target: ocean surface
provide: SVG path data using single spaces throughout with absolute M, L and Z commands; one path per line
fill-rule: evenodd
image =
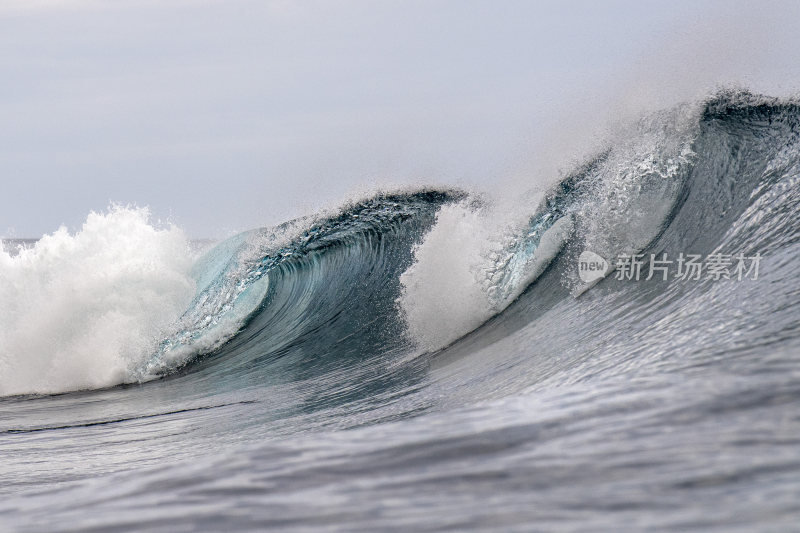
M 179 228 L 151 226 L 146 209 L 119 207 L 91 215 L 76 233 L 63 229 L 37 240 L 4 242 L 0 262 L 0 526 L 1 531 L 441 531 L 798 531 L 800 523 L 800 102 L 725 90 L 708 99 L 644 117 L 545 190 L 504 200 L 490 194 L 440 189 L 402 190 L 357 198 L 345 205 L 275 227 L 251 230 L 219 243 L 189 241 Z M 588 268 L 587 250 L 600 270 Z

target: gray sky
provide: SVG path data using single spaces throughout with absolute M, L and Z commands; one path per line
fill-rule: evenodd
M 490 189 L 508 182 L 542 184 L 583 153 L 610 119 L 698 96 L 718 83 L 736 82 L 771 94 L 790 94 L 800 89 L 800 2 L 482 2 L 458 1 L 359 2 L 88 0 L 0 0 L 0 235 L 35 238 L 60 226 L 79 227 L 89 210 L 104 210 L 111 201 L 150 206 L 157 219 L 174 221 L 192 236 L 224 236 L 234 231 L 271 224 L 339 202 L 351 192 L 376 185 L 437 182 Z

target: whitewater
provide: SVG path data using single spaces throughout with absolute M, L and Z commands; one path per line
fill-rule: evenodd
M 252 229 L 215 244 L 190 240 L 177 226 L 154 222 L 146 208 L 117 205 L 93 214 L 73 233 L 63 228 L 32 242 L 3 242 L 0 269 L 0 530 L 31 531 L 246 530 L 395 531 L 667 530 L 787 531 L 800 524 L 800 225 L 800 102 L 726 89 L 706 99 L 643 116 L 544 188 L 508 193 L 441 187 L 406 188 L 356 196 L 345 204 L 273 227 Z M 736 255 L 760 259 L 757 275 L 624 277 L 612 269 L 589 283 L 579 273 L 579 257 L 587 250 L 606 260 L 640 256 L 645 275 L 660 257 Z

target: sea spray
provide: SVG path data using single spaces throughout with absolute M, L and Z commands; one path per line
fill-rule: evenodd
M 194 283 L 189 274 L 192 262 L 187 240 L 182 231 L 174 226 L 160 230 L 150 225 L 148 209 L 115 206 L 104 213 L 90 213 L 80 230 L 72 235 L 63 227 L 13 256 L 4 250 L 0 254 L 0 395 L 59 392 L 112 386 L 127 381 L 132 367 L 152 352 L 170 324 L 178 318 L 194 294 Z

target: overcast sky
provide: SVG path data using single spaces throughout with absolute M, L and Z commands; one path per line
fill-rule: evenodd
M 106 209 L 110 201 L 150 206 L 156 217 L 175 222 L 194 237 L 225 236 L 234 231 L 274 224 L 340 201 L 353 192 L 377 185 L 436 182 L 490 189 L 508 181 L 542 183 L 587 148 L 597 131 L 621 113 L 665 106 L 701 94 L 718 83 L 736 83 L 779 95 L 800 90 L 800 2 L 611 2 L 325 1 L 0 0 L 0 236 L 34 238 L 63 224 L 77 229 L 89 211 Z

